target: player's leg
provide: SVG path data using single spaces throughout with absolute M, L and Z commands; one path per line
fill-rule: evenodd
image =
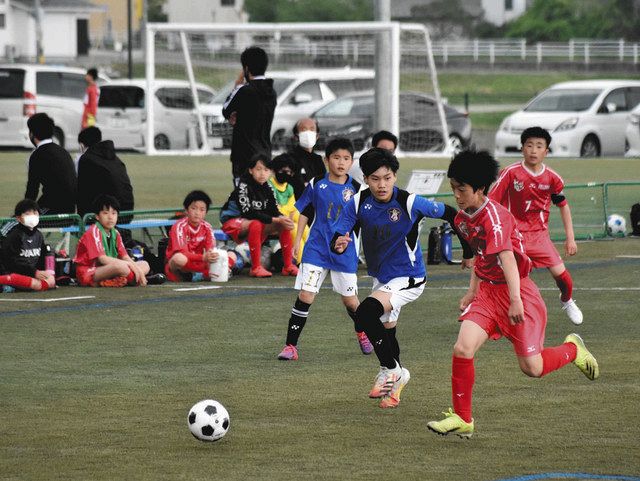
M 359 305 L 357 279 L 357 274 L 335 271 L 331 270 L 331 279 L 334 292 L 339 294 L 350 318 L 351 318 L 354 324 L 354 328 L 360 349 L 363 354 L 367 355 L 373 353 L 373 346 L 366 335 L 363 328 L 359 325 L 356 313 Z
M 9 287 L 26 290 L 43 291 L 55 287 L 55 280 L 52 275 L 47 275 L 47 279 L 42 280 L 19 274 L 11 273 L 12 274 L 0 275 L 0 285 L 11 286 Z
M 309 310 L 327 274 L 327 270 L 323 268 L 306 263 L 303 263 L 296 278 L 295 288 L 300 291 L 292 308 L 289 321 L 285 346 L 278 356 L 279 360 L 298 360 L 298 355 L 297 344 L 308 317 Z
M 279 240 L 280 242 L 283 260 L 283 267 L 281 273 L 285 276 L 297 276 L 298 272 L 298 268 L 293 263 L 293 242 L 292 231 L 281 229 L 279 233 Z
M 572 298 L 573 284 L 572 278 L 569 272 L 566 268 L 563 262 L 559 263 L 548 268 L 556 283 L 561 292 L 560 296 L 560 300 L 562 307 L 571 321 L 576 325 L 580 325 L 583 321 L 583 314 Z
M 125 261 L 115 263 L 96 267 L 93 276 L 93 286 L 114 287 L 121 287 L 127 284 L 127 277 L 131 271 Z
M 242 232 L 243 238 L 245 231 L 250 250 L 251 263 L 250 276 L 260 278 L 271 277 L 272 273 L 265 269 L 261 264 L 261 254 L 262 244 L 267 236 L 265 229 L 266 225 L 257 220 L 249 220 L 243 219 Z
M 453 351 L 451 383 L 452 387 L 452 399 L 453 409 L 443 413 L 446 417 L 440 421 L 431 421 L 426 426 L 431 430 L 442 435 L 452 433 L 462 437 L 470 437 L 474 431 L 474 421 L 472 415 L 472 401 L 475 376 L 474 357 L 476 353 L 489 337 L 486 328 L 471 320 L 463 320 L 460 329 Z

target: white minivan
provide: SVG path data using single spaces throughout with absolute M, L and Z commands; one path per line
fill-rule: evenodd
M 371 90 L 374 86 L 374 71 L 362 69 L 334 69 L 320 69 L 289 71 L 267 71 L 266 77 L 274 80 L 273 86 L 277 96 L 277 102 L 271 129 L 272 145 L 274 149 L 282 149 L 292 134 L 291 129 L 300 118 L 309 117 L 314 112 L 339 96 L 361 91 Z M 209 143 L 212 148 L 230 148 L 233 128 L 222 115 L 223 103 L 236 84 L 232 80 L 220 90 L 210 104 L 201 108 L 206 126 Z
M 145 148 L 146 125 L 146 79 L 115 80 L 102 87 L 98 109 L 98 121 L 97 126 L 101 129 L 103 138 L 113 140 L 117 149 L 128 149 L 141 150 Z M 157 150 L 184 149 L 189 145 L 189 126 L 194 124 L 194 104 L 189 82 L 180 80 L 154 79 L 154 145 Z M 216 92 L 204 84 L 196 83 L 200 105 L 205 105 L 211 102 Z
M 502 156 L 520 153 L 520 135 L 525 128 L 539 126 L 547 130 L 551 135 L 550 155 L 565 157 L 622 156 L 625 151 L 625 129 L 629 113 L 640 101 L 640 81 L 632 80 L 586 80 L 557 83 L 536 96 L 522 109 L 505 118 L 495 136 L 495 156 Z
M 27 119 L 37 112 L 47 113 L 55 122 L 54 141 L 63 146 L 77 146 L 77 137 L 80 130 L 86 84 L 85 78 L 86 70 L 77 68 L 31 64 L 2 64 L 0 68 L 0 146 L 33 148 L 28 136 Z M 99 83 L 107 82 L 109 78 L 99 75 Z

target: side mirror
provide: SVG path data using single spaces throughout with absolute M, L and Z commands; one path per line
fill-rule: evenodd
M 303 93 L 298 93 L 292 98 L 291 103 L 295 105 L 307 103 L 311 102 L 313 100 L 311 94 Z

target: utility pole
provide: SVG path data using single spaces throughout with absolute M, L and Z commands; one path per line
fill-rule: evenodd
M 36 36 L 36 63 L 44 64 L 45 60 L 43 48 L 43 37 L 42 30 L 43 16 L 43 12 L 40 0 L 34 0 L 34 13 Z
M 133 76 L 132 48 L 132 0 L 127 0 L 127 33 L 128 39 L 127 44 L 128 66 L 128 78 L 132 80 Z
M 377 130 L 392 130 L 393 120 L 392 122 L 391 107 L 389 102 L 384 101 L 385 95 L 392 91 L 390 70 L 392 69 L 391 32 L 381 32 L 376 34 L 375 79 L 376 90 L 375 93 L 376 115 L 376 126 Z M 381 22 L 390 22 L 391 18 L 390 7 L 390 0 L 374 0 L 374 20 Z M 397 136 L 400 132 L 392 132 Z

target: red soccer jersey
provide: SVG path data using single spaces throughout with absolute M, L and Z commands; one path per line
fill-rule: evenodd
M 545 165 L 539 174 L 535 174 L 525 167 L 523 163 L 518 163 L 503 169 L 489 193 L 490 198 L 508 208 L 516 219 L 518 228 L 523 232 L 548 230 L 548 221 L 552 195 L 562 193 L 564 182 L 560 175 Z M 562 206 L 566 204 L 566 200 L 562 200 L 557 206 Z
M 77 246 L 75 258 L 73 260 L 78 266 L 93 267 L 97 266 L 97 257 L 105 255 L 105 251 L 100 230 L 95 223 L 82 236 Z M 120 233 L 116 232 L 116 244 L 119 258 L 126 256 L 127 252 L 123 244 Z
M 521 278 L 527 277 L 531 269 L 531 261 L 526 254 L 521 234 L 516 226 L 515 219 L 506 208 L 488 198 L 483 205 L 477 211 L 470 215 L 463 211 L 459 211 L 454 220 L 455 226 L 476 253 L 475 272 L 478 277 L 484 280 L 501 283 L 506 281 L 498 256 L 500 252 L 508 250 L 513 251 Z
M 169 234 L 169 241 L 165 257 L 167 262 L 177 252 L 189 253 L 202 255 L 205 250 L 210 250 L 214 248 L 215 244 L 212 227 L 208 222 L 204 221 L 196 228 L 192 227 L 189 223 L 186 217 L 173 224 Z

